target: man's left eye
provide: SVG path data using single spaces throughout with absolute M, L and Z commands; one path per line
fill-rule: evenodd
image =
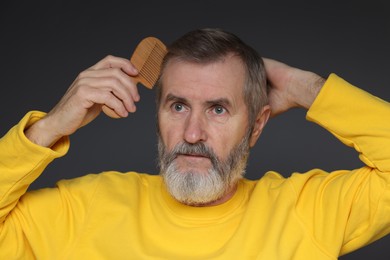
M 214 113 L 219 115 L 224 113 L 226 112 L 225 108 L 224 108 L 221 106 L 215 106 L 213 109 Z

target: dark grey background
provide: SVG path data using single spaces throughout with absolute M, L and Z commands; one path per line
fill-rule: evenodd
M 4 135 L 29 110 L 49 111 L 58 101 L 79 72 L 89 67 L 108 54 L 129 58 L 137 43 L 144 37 L 154 35 L 168 43 L 191 29 L 206 27 L 219 27 L 234 33 L 257 49 L 261 55 L 280 60 L 294 66 L 313 71 L 325 76 L 334 72 L 354 84 L 386 100 L 390 100 L 389 78 L 390 42 L 389 38 L 390 28 L 389 10 L 384 1 L 374 0 L 361 3 L 354 1 L 223 1 L 219 0 L 177 1 L 51 1 L 12 1 L 0 3 L 0 87 L 0 136 Z M 71 151 L 64 157 L 55 161 L 30 188 L 34 189 L 54 185 L 56 180 L 109 170 L 127 171 L 132 170 L 151 173 L 157 173 L 155 159 L 156 153 L 154 92 L 140 87 L 141 99 L 137 113 L 124 120 L 112 120 L 103 115 L 71 137 Z M 293 171 L 304 172 L 316 167 L 330 171 L 338 169 L 352 169 L 362 165 L 353 149 L 345 147 L 326 131 L 305 120 L 305 111 L 297 109 L 271 120 L 251 155 L 247 171 L 249 179 L 260 178 L 267 170 L 275 170 L 288 177 Z M 340 259 L 390 259 L 390 236 Z

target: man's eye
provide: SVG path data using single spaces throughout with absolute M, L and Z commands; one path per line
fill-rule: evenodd
M 213 109 L 214 113 L 220 115 L 225 113 L 226 111 L 224 107 L 220 106 L 215 106 Z
M 180 112 L 184 110 L 184 106 L 182 104 L 178 103 L 177 103 L 173 105 L 174 110 L 178 112 Z

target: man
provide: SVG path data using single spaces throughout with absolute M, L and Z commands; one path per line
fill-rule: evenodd
M 137 72 L 129 61 L 118 57 L 108 56 L 79 75 L 59 103 L 46 115 L 40 112 L 30 112 L 0 140 L 1 197 L 0 204 L 1 231 L 0 236 L 0 258 L 80 259 L 332 259 L 361 247 L 389 233 L 390 193 L 390 121 L 385 120 L 390 114 L 389 104 L 351 85 L 332 73 L 326 80 L 312 72 L 304 71 L 270 59 L 261 59 L 255 51 L 232 34 L 216 29 L 190 31 L 170 46 L 157 87 L 160 176 L 134 173 L 107 172 L 59 182 L 56 188 L 25 192 L 28 186 L 52 160 L 65 154 L 69 146 L 68 136 L 100 115 L 102 105 L 106 105 L 124 118 L 137 109 L 135 105 L 140 98 L 132 78 Z M 293 174 L 288 180 L 271 171 L 255 182 L 243 178 L 249 150 L 257 141 L 270 115 L 280 114 L 294 106 L 309 109 L 307 117 L 330 131 L 345 144 L 355 147 L 366 166 L 352 171 L 343 170 L 330 173 L 315 169 L 304 174 Z M 270 86 L 267 97 L 267 79 Z

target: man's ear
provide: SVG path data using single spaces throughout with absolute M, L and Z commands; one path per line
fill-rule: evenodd
M 253 147 L 256 143 L 260 135 L 270 116 L 271 110 L 269 105 L 265 105 L 267 106 L 264 106 L 257 116 L 249 142 L 250 147 Z

